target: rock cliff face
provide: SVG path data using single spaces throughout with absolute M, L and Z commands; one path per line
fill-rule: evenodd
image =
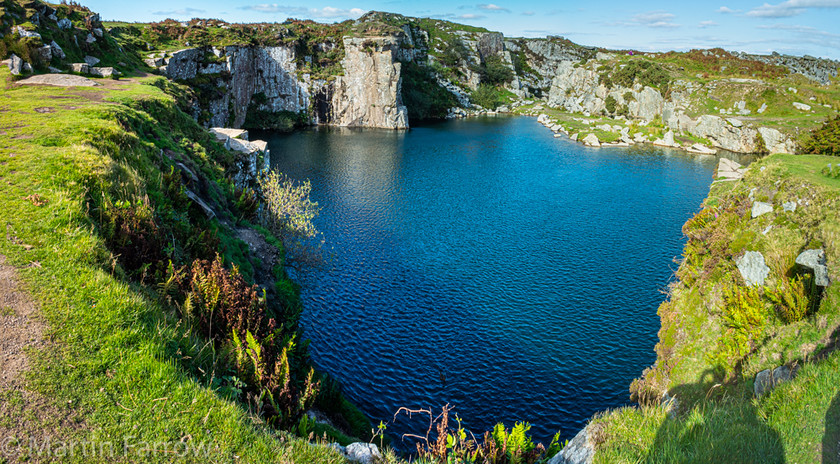
M 831 78 L 837 78 L 840 67 L 840 61 L 812 57 L 807 55 L 801 57 L 797 56 L 783 55 L 776 53 L 769 55 L 753 55 L 744 53 L 740 53 L 736 55 L 743 58 L 781 66 L 788 68 L 791 72 L 801 74 L 824 85 L 828 85 Z
M 230 126 L 241 127 L 245 120 L 248 108 L 255 96 L 259 95 L 255 102 L 259 109 L 272 112 L 286 111 L 296 113 L 309 110 L 310 95 L 307 84 L 298 78 L 294 47 L 257 47 L 229 46 L 223 48 L 205 47 L 181 50 L 162 60 L 164 64 L 160 69 L 168 78 L 179 80 L 191 80 L 202 76 L 213 81 L 218 91 L 213 93 L 216 98 L 209 99 L 206 103 L 210 116 L 205 123 L 209 126 Z
M 208 126 L 242 127 L 250 109 L 273 113 L 284 112 L 312 114 L 312 122 L 342 126 L 358 126 L 400 129 L 408 128 L 407 111 L 401 100 L 400 89 L 401 80 L 399 59 L 414 59 L 417 48 L 403 46 L 404 35 L 368 38 L 344 38 L 345 57 L 342 61 L 344 75 L 338 76 L 332 81 L 316 81 L 299 72 L 294 45 L 273 47 L 229 46 L 224 48 L 204 47 L 181 50 L 168 56 L 151 59 L 168 78 L 190 82 L 199 79 L 206 86 L 208 80 L 213 90 L 200 103 L 200 111 L 210 113 L 202 122 Z
M 330 104 L 323 113 L 319 113 L 319 118 L 323 118 L 322 122 L 334 125 L 352 127 L 370 127 L 400 129 L 408 128 L 408 112 L 402 101 L 400 89 L 400 77 L 401 65 L 396 58 L 401 43 L 394 37 L 344 38 L 345 56 L 342 62 L 345 74 L 337 77 L 325 94 L 320 97 L 323 102 L 329 100 Z

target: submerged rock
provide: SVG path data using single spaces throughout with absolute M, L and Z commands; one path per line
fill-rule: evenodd
M 744 255 L 736 259 L 736 265 L 742 276 L 748 286 L 759 286 L 763 285 L 771 269 L 766 264 L 763 255 L 759 252 L 751 251 L 747 251 Z

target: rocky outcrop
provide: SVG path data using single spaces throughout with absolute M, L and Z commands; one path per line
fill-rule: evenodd
M 223 144 L 225 148 L 234 151 L 237 155 L 235 159 L 236 167 L 233 177 L 234 185 L 241 188 L 252 187 L 256 184 L 259 174 L 270 166 L 270 154 L 265 141 L 257 140 L 250 142 L 248 132 L 241 129 L 237 129 L 216 127 L 209 130 L 215 136 L 217 141 Z
M 795 261 L 798 265 L 808 269 L 814 273 L 814 281 L 817 286 L 826 287 L 829 285 L 830 281 L 828 274 L 828 270 L 826 263 L 825 251 L 822 249 L 811 249 L 805 251 L 798 255 Z
M 206 123 L 211 126 L 232 125 L 238 127 L 244 123 L 249 108 L 253 103 L 257 109 L 274 113 L 284 111 L 295 113 L 309 110 L 310 94 L 307 83 L 298 78 L 294 46 L 267 47 L 229 46 L 223 48 L 203 47 L 178 51 L 167 57 L 151 58 L 153 64 L 162 63 L 161 72 L 172 79 L 189 81 L 203 75 L 204 79 L 214 79 L 217 88 L 216 97 L 207 102 L 210 118 Z
M 801 74 L 823 85 L 828 85 L 831 78 L 837 78 L 840 67 L 840 61 L 812 57 L 807 55 L 801 57 L 797 56 L 783 55 L 774 52 L 772 55 L 755 55 L 743 53 L 736 53 L 735 55 L 743 59 L 748 59 L 785 67 L 791 72 Z
M 754 396 L 759 397 L 768 392 L 780 384 L 792 380 L 798 372 L 800 366 L 789 367 L 784 365 L 773 369 L 765 369 L 757 374 L 754 381 Z
M 331 86 L 330 110 L 324 115 L 326 123 L 339 126 L 402 129 L 408 128 L 408 112 L 402 101 L 400 90 L 401 82 L 400 76 L 401 64 L 395 60 L 399 44 L 395 37 L 355 38 L 344 38 L 345 56 L 341 63 L 345 71 L 344 76 L 338 76 Z
M 757 141 L 758 131 L 754 128 L 750 126 L 742 127 L 735 127 L 722 118 L 711 115 L 703 115 L 698 118 L 695 126 L 691 133 L 692 135 L 705 138 L 711 141 L 713 146 L 727 150 L 737 152 L 744 152 L 749 153 L 756 152 L 758 148 Z

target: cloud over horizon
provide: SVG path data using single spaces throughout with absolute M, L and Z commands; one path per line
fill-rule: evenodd
M 187 7 L 185 8 L 172 10 L 160 11 L 156 11 L 152 14 L 159 15 L 184 16 L 198 14 L 207 12 L 206 10 Z
M 747 16 L 769 18 L 782 18 L 795 16 L 803 13 L 808 9 L 814 9 L 818 8 L 825 9 L 829 9 L 840 8 L 840 0 L 787 0 L 777 4 L 770 4 L 766 3 L 747 12 Z
M 243 10 L 269 14 L 279 13 L 295 15 L 299 15 L 322 19 L 337 19 L 335 18 L 355 19 L 366 13 L 366 10 L 355 8 L 346 9 L 327 6 L 320 8 L 311 8 L 291 6 L 275 4 L 258 4 L 238 7 Z

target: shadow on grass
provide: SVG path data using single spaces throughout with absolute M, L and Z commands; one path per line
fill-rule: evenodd
M 716 382 L 714 373 L 710 370 L 704 373 L 699 382 L 676 387 L 670 390 L 671 395 L 679 401 L 677 414 L 664 420 L 658 429 L 656 437 L 643 462 L 656 463 L 768 463 L 785 463 L 785 452 L 780 435 L 768 425 L 760 415 L 751 399 L 752 393 L 741 386 L 726 386 Z M 697 402 L 690 402 L 691 397 Z
M 840 393 L 833 398 L 826 412 L 825 419 L 825 431 L 822 444 L 822 464 L 836 464 L 840 463 Z

